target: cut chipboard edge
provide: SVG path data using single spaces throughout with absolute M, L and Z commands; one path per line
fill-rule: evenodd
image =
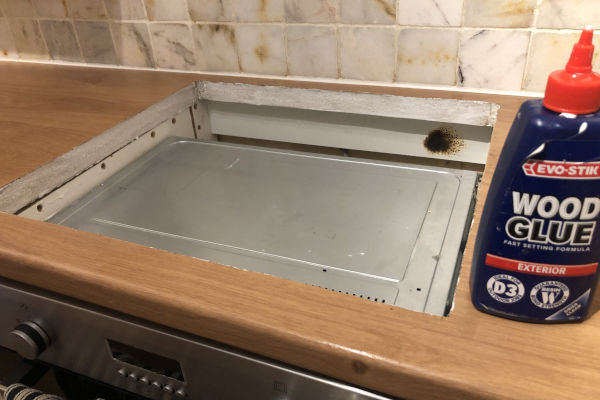
M 125 146 L 102 160 L 73 179 L 58 188 L 18 213 L 18 215 L 37 220 L 47 220 L 66 207 L 86 194 L 95 187 L 99 185 L 130 163 L 142 156 L 167 138 L 173 136 L 185 137 L 193 139 L 196 137 L 193 127 L 193 121 L 189 109 L 184 109 L 172 118 L 165 121 L 153 129 L 141 135 Z
M 434 98 L 426 98 L 312 89 L 304 89 L 279 86 L 264 86 L 245 84 L 196 81 L 197 96 L 201 100 L 241 103 L 255 105 L 274 106 L 312 110 L 358 114 L 397 118 L 412 119 L 479 126 L 495 126 L 499 104 L 480 101 Z
M 195 84 L 190 84 L 172 95 L 142 111 L 138 114 L 109 129 L 95 137 L 22 177 L 0 188 L 0 212 L 11 213 L 16 213 L 48 194 L 133 141 L 138 137 L 181 111 L 190 107 L 196 99 Z
M 220 83 L 197 81 L 129 119 L 121 123 L 45 165 L 0 189 L 0 212 L 16 213 L 24 210 L 42 198 L 134 141 L 138 137 L 185 108 L 190 108 L 193 128 L 198 138 L 214 139 L 205 113 L 206 103 L 201 100 L 300 108 L 310 110 L 359 114 L 465 124 L 477 126 L 493 126 L 499 108 L 497 104 L 478 101 L 409 97 L 349 92 L 229 83 Z M 198 125 L 195 120 L 200 118 L 202 122 Z

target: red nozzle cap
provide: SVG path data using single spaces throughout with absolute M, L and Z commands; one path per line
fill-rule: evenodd
M 593 31 L 590 27 L 582 31 L 578 44 L 574 45 L 571 56 L 564 70 L 558 70 L 551 73 L 549 77 L 543 102 L 545 107 L 554 111 L 576 114 L 586 114 L 596 112 L 600 107 L 600 76 L 592 71 L 592 59 L 595 47 L 592 43 Z

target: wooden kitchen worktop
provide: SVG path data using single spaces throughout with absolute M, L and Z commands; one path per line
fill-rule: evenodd
M 0 66 L 0 136 L 3 145 L 0 154 L 0 186 L 30 171 L 195 80 L 202 79 L 360 91 L 424 97 L 446 97 L 492 101 L 501 105 L 462 269 L 453 310 L 448 318 L 437 317 L 371 302 L 274 277 L 249 272 L 12 215 L 0 213 L 0 275 L 244 349 L 378 391 L 411 399 L 522 399 L 600 399 L 600 314 L 594 313 L 585 323 L 565 325 L 534 325 L 505 320 L 480 313 L 470 304 L 468 284 L 473 243 L 485 194 L 505 136 L 522 98 L 504 96 L 382 87 L 342 85 L 259 79 L 237 79 L 200 75 L 70 67 L 3 62 Z

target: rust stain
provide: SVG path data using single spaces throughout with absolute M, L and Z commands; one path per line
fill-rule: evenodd
M 229 27 L 227 27 L 227 28 L 229 35 L 229 39 L 232 44 L 235 44 L 236 42 L 236 38 L 235 31 Z
M 440 127 L 429 132 L 423 142 L 424 147 L 431 153 L 438 154 L 454 155 L 460 152 L 464 146 L 464 139 L 458 135 L 455 129 L 451 127 Z
M 533 5 L 530 5 L 528 0 L 513 0 L 504 6 L 500 14 L 507 16 L 511 16 L 525 14 L 533 12 Z
M 266 22 L 268 19 L 268 15 L 267 11 L 269 0 L 260 0 L 260 20 L 264 22 Z
M 327 8 L 327 12 L 331 17 L 335 17 L 336 13 L 336 8 L 333 6 L 328 6 Z
M 436 66 L 444 62 L 450 61 L 452 58 L 445 50 L 440 50 L 434 53 L 425 55 L 421 57 L 412 58 L 414 57 L 404 57 L 400 56 L 398 59 L 398 63 L 411 64 L 419 64 L 424 65 L 428 63 L 431 63 Z
M 66 0 L 61 0 L 62 5 L 65 12 L 65 15 L 68 16 L 68 8 L 66 2 Z
M 153 18 L 154 14 L 155 4 L 155 0 L 147 0 L 145 1 L 148 14 L 148 17 Z
M 255 54 L 258 58 L 261 63 L 264 63 L 265 61 L 269 56 L 269 50 L 266 46 L 261 44 L 262 45 L 257 46 L 254 51 Z
M 210 25 L 210 30 L 211 35 L 216 35 L 214 34 L 220 33 L 224 34 L 229 40 L 232 44 L 235 44 L 236 40 L 235 34 L 234 30 L 230 26 L 222 24 L 217 24 L 213 25 Z
M 395 7 L 390 4 L 385 0 L 375 0 L 377 4 L 379 4 L 385 13 L 394 18 L 396 17 L 396 12 Z

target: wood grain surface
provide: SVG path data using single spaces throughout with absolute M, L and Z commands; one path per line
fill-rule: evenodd
M 249 83 L 321 88 L 428 97 L 458 98 L 493 101 L 501 105 L 500 111 L 462 268 L 454 308 L 449 317 L 437 317 L 363 300 L 278 278 L 241 270 L 117 240 L 6 214 L 0 214 L 0 275 L 270 357 L 374 390 L 409 399 L 600 399 L 600 345 L 600 317 L 596 311 L 585 323 L 566 325 L 535 325 L 500 319 L 476 311 L 470 302 L 468 283 L 474 237 L 487 188 L 505 136 L 522 98 L 468 93 L 259 79 L 236 79 Z M 71 104 L 71 112 L 82 119 L 61 118 L 56 108 L 46 117 L 40 99 L 31 99 L 16 85 L 9 86 L 11 93 L 1 95 L 18 103 L 22 114 L 11 117 L 11 126 L 1 122 L 0 134 L 4 140 L 8 126 L 19 152 L 19 143 L 25 145 L 30 141 L 27 109 L 34 104 L 41 118 L 51 120 L 56 132 L 53 138 L 66 148 L 81 139 L 77 122 L 86 121 L 85 134 L 100 133 L 108 126 L 127 116 L 125 102 L 145 106 L 139 98 L 148 94 L 143 78 L 134 78 L 131 72 L 102 69 L 0 63 L 0 77 L 7 68 L 31 89 L 40 76 L 65 97 L 76 95 L 78 85 L 89 85 L 89 96 Z M 165 95 L 178 89 L 193 79 L 233 81 L 229 78 L 202 75 L 155 74 L 152 83 L 163 88 Z M 22 156 L 1 158 L 2 168 L 8 163 L 15 176 L 42 164 L 44 157 L 21 161 Z M 127 83 L 138 79 L 139 87 L 119 83 L 120 79 Z M 99 103 L 104 107 L 102 112 L 89 112 Z M 67 139 L 61 139 L 63 129 Z
M 2 144 L 0 155 L 0 186 L 5 185 L 137 113 L 195 80 L 194 76 L 150 71 L 121 70 L 118 74 L 106 74 L 104 69 L 91 69 L 55 68 L 45 65 L 28 64 L 11 62 L 0 62 L 0 137 Z

